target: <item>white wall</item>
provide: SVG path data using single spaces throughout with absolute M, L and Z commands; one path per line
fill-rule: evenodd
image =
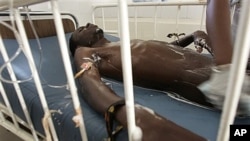
M 77 17 L 79 22 L 79 25 L 83 25 L 87 23 L 92 21 L 91 13 L 92 9 L 92 4 L 101 3 L 113 3 L 118 1 L 116 0 L 58 0 L 60 10 L 65 12 L 69 12 L 71 13 Z M 29 8 L 34 11 L 51 11 L 50 2 L 44 2 L 46 3 L 42 3 L 30 6 Z
M 91 8 L 92 2 L 93 4 L 95 0 L 58 0 L 59 3 L 59 7 L 61 11 L 65 12 L 69 12 L 76 16 L 78 20 L 80 25 L 84 24 L 91 21 Z M 51 9 L 50 2 L 46 2 L 44 3 L 38 4 L 31 6 L 30 5 L 30 9 L 34 10 L 35 11 L 50 11 Z
M 153 31 L 154 27 L 153 23 L 153 19 L 148 17 L 154 15 L 154 7 L 149 9 L 143 7 L 138 9 L 137 15 L 141 20 L 138 26 L 138 32 L 139 30 L 138 36 L 135 36 L 134 31 L 134 25 L 132 22 L 130 23 L 131 35 L 132 38 L 147 39 L 151 39 L 166 40 L 166 35 L 171 32 L 175 32 L 176 30 L 175 26 L 174 26 L 177 8 L 178 7 L 159 7 L 157 15 L 157 21 L 159 21 L 157 31 L 157 35 L 153 38 Z M 59 0 L 59 6 L 60 10 L 66 12 L 70 12 L 78 18 L 79 24 L 80 26 L 92 21 L 92 5 L 100 3 L 116 3 L 118 0 Z M 190 33 L 192 31 L 199 29 L 200 21 L 196 20 L 201 18 L 202 8 L 194 6 L 192 7 L 182 7 L 180 14 L 181 19 L 180 32 Z M 113 20 L 117 15 L 116 9 L 112 9 L 110 10 L 105 10 L 105 16 L 108 16 L 109 20 L 105 23 L 107 27 L 106 30 L 117 30 L 117 20 Z M 46 3 L 34 5 L 30 7 L 33 10 L 42 11 L 46 11 L 51 10 L 50 3 L 46 1 Z M 134 8 L 129 8 L 129 15 L 133 22 Z M 103 25 L 99 17 L 96 22 L 99 26 L 103 28 Z M 101 10 L 97 11 L 97 15 L 101 15 Z M 174 0 L 165 0 L 168 1 L 176 1 Z M 160 1 L 162 0 L 155 0 Z M 149 1 L 145 0 L 143 1 Z M 138 1 L 140 0 L 135 0 Z
M 73 14 L 78 18 L 79 24 L 80 25 L 84 25 L 88 22 L 92 21 L 91 13 L 93 4 L 102 3 L 115 3 L 118 1 L 116 0 L 58 0 L 60 10 L 65 12 L 69 12 Z M 184 18 L 190 18 L 190 17 L 194 18 L 196 17 L 200 18 L 200 12 L 197 12 L 197 8 L 193 7 L 194 8 L 183 8 L 181 15 Z M 37 4 L 29 7 L 33 10 L 36 11 L 51 11 L 50 2 L 44 2 L 46 3 Z M 158 14 L 158 17 L 162 18 L 166 18 L 172 17 L 176 16 L 172 14 L 176 9 L 165 10 L 160 8 L 159 10 L 160 14 Z M 142 10 L 139 10 L 138 16 L 142 16 L 141 17 L 154 14 L 153 13 L 153 12 L 154 11 L 141 9 Z M 106 12 L 106 15 L 110 15 L 111 16 L 115 14 L 113 11 L 109 11 L 111 12 Z M 133 9 L 129 9 L 130 16 L 133 12 L 134 14 Z M 164 0 L 167 1 L 177 1 L 175 0 Z M 151 0 L 154 1 L 162 1 L 160 0 Z M 141 0 L 144 1 L 150 1 L 148 0 Z M 198 11 L 200 11 L 200 8 L 198 8 Z M 139 0 L 134 0 L 135 1 L 141 1 Z M 132 1 L 132 0 L 128 0 L 128 1 Z

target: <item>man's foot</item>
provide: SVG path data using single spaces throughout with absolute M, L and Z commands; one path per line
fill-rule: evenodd
M 217 108 L 221 110 L 223 105 L 227 88 L 227 84 L 229 79 L 229 71 L 230 65 L 228 64 L 229 65 L 224 65 L 218 66 L 213 68 L 211 76 L 209 80 L 205 82 L 198 86 L 198 87 L 204 94 L 207 98 L 209 102 L 210 102 Z M 245 75 L 244 83 L 243 84 L 241 96 L 239 102 L 237 113 L 237 115 L 243 115 L 250 116 L 250 77 L 247 75 Z

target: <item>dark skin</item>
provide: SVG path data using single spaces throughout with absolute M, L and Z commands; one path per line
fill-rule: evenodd
M 206 98 L 202 94 L 195 86 L 209 79 L 210 73 L 210 68 L 211 64 L 220 65 L 231 63 L 232 55 L 232 47 L 230 33 L 230 21 L 228 0 L 208 0 L 207 13 L 207 30 L 209 37 L 201 32 L 196 32 L 182 38 L 177 42 L 168 43 L 157 41 L 149 41 L 135 40 L 131 41 L 131 46 L 134 84 L 145 87 L 167 91 L 176 92 L 187 99 L 205 106 L 212 107 L 210 103 L 206 102 Z M 103 37 L 103 32 L 96 25 L 88 25 L 74 32 L 71 39 L 71 51 L 74 55 L 77 71 L 81 70 L 80 66 L 86 62 L 92 62 L 88 59 L 81 59 L 85 57 L 92 59 L 99 58 L 100 60 L 96 62 L 78 78 L 81 85 L 81 90 L 83 97 L 93 109 L 102 114 L 104 114 L 110 105 L 123 99 L 116 95 L 113 90 L 106 86 L 101 80 L 101 76 L 104 76 L 119 80 L 122 80 L 122 74 L 119 43 L 112 43 Z M 151 112 L 139 106 L 135 106 L 136 125 L 141 129 L 143 134 L 142 141 L 168 140 L 175 141 L 179 140 L 192 141 L 205 140 L 205 139 L 181 127 L 161 116 Z M 197 42 L 201 37 L 212 42 L 207 42 L 212 49 L 215 61 L 200 55 L 193 51 L 189 51 L 182 48 L 193 42 Z M 125 127 L 127 126 L 126 113 L 125 106 L 121 106 L 115 113 L 115 120 Z
M 184 49 L 183 47 L 189 44 L 200 37 L 207 37 L 204 32 L 199 31 L 180 39 L 179 42 L 168 43 L 160 41 L 155 41 L 131 40 L 133 76 L 134 84 L 155 89 L 170 91 L 181 93 L 184 91 L 182 96 L 188 99 L 207 106 L 211 106 L 211 104 L 207 102 L 202 94 L 195 86 L 208 79 L 212 62 L 211 58 L 205 57 L 194 51 Z M 114 91 L 105 85 L 101 80 L 101 76 L 105 76 L 111 78 L 122 81 L 122 73 L 119 42 L 111 42 L 104 38 L 102 30 L 95 25 L 91 24 L 87 24 L 87 25 L 76 30 L 72 35 L 70 42 L 71 50 L 74 55 L 75 64 L 79 72 L 82 68 L 80 66 L 91 61 L 93 65 L 78 78 L 81 86 L 80 90 L 82 91 L 83 97 L 93 109 L 102 114 L 104 114 L 110 105 L 124 98 L 122 98 L 116 95 Z M 150 112 L 144 108 L 135 106 L 136 125 L 140 127 L 143 133 L 143 141 L 171 139 L 173 141 L 181 140 L 194 141 L 205 140 L 205 139 L 181 127 L 159 115 Z M 121 106 L 115 114 L 115 118 L 119 123 L 125 127 L 127 126 L 126 113 L 125 106 Z M 96 57 L 100 59 L 96 62 L 92 62 L 91 58 L 93 61 Z M 197 57 L 199 61 L 195 61 Z
M 207 32 L 209 36 L 209 38 L 211 42 L 211 46 L 213 49 L 214 54 L 215 58 L 215 64 L 218 65 L 230 64 L 232 60 L 233 48 L 231 37 L 230 10 L 229 1 L 227 0 L 208 0 L 207 9 L 206 20 Z
M 192 50 L 183 48 L 184 44 L 185 46 L 196 40 L 198 40 L 202 37 L 208 38 L 204 32 L 199 31 L 180 39 L 179 46 L 174 45 L 177 42 L 170 43 L 152 40 L 148 41 L 138 40 L 131 40 L 131 50 L 133 69 L 133 78 L 134 84 L 145 87 L 159 90 L 170 91 L 180 94 L 183 97 L 189 100 L 205 106 L 212 107 L 212 105 L 206 101 L 205 96 L 195 87 L 198 85 L 208 79 L 210 74 L 210 67 L 213 63 L 213 61 L 210 57 L 203 56 Z M 120 42 L 111 42 L 104 38 L 102 30 L 95 25 L 91 24 L 87 24 L 87 25 L 78 29 L 73 33 L 70 41 L 72 54 L 79 54 L 79 57 L 75 55 L 75 60 L 82 60 L 83 57 L 93 59 L 93 55 L 100 59 L 96 64 L 96 65 L 100 74 L 107 77 L 122 81 L 122 70 L 120 54 Z
M 136 125 L 141 128 L 143 134 L 142 141 L 151 141 L 169 139 L 172 141 L 186 140 L 187 141 L 201 141 L 205 140 L 205 139 L 193 133 L 182 127 L 177 125 L 174 123 L 155 113 L 153 114 L 147 110 L 143 108 L 136 106 L 135 111 L 136 121 Z M 93 109 L 102 114 L 104 114 L 109 106 L 114 103 L 122 99 L 122 98 L 118 96 L 108 87 L 102 82 L 99 72 L 98 68 L 94 65 L 82 75 L 78 79 L 81 85 L 81 89 L 80 89 L 83 94 L 84 99 L 90 104 Z M 115 118 L 119 123 L 125 127 L 127 126 L 126 113 L 125 106 L 120 107 L 115 114 Z M 75 55 L 75 62 L 78 70 L 80 70 L 79 66 L 86 62 L 90 61 L 82 59 L 82 55 L 87 56 L 91 55 L 87 52 L 88 48 L 80 48 L 84 52 L 77 51 Z M 83 49 L 87 49 L 86 51 Z
M 211 43 L 211 47 L 213 50 L 215 62 L 216 65 L 220 65 L 231 64 L 232 60 L 233 50 L 233 45 L 231 37 L 231 31 L 230 12 L 230 8 L 229 1 L 227 0 L 208 0 L 207 2 L 206 25 L 207 29 L 208 37 Z M 250 74 L 250 58 L 247 64 L 247 68 L 246 72 L 249 76 Z

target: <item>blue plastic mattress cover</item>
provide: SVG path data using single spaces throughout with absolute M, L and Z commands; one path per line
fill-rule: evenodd
M 37 66 L 48 105 L 50 110 L 57 110 L 58 112 L 52 113 L 52 117 L 57 134 L 60 141 L 82 141 L 80 134 L 79 129 L 75 127 L 75 123 L 71 120 L 75 113 L 70 93 L 66 87 L 58 88 L 54 86 L 64 86 L 67 82 L 57 38 L 58 37 L 54 36 L 53 37 L 39 38 L 42 48 L 40 50 L 36 39 L 30 39 L 29 41 L 35 61 Z M 150 108 L 159 114 L 185 128 L 212 141 L 216 139 L 221 114 L 220 111 L 206 109 L 174 99 L 168 96 L 166 92 L 157 91 L 134 86 L 135 100 L 137 103 Z M 81 95 L 79 91 L 81 105 L 89 141 L 101 141 L 108 136 L 107 135 L 105 123 L 103 115 L 96 113 L 81 97 Z M 20 87 L 22 92 L 32 120 L 37 131 L 44 134 L 41 122 L 44 115 L 39 97 L 33 80 L 27 81 L 29 82 L 20 83 Z M 22 52 L 12 63 L 13 67 L 18 79 L 26 79 L 30 77 L 31 73 L 26 58 Z M 12 84 L 3 83 L 14 112 L 20 117 L 25 120 L 25 117 L 23 113 L 17 96 Z M 16 40 L 12 39 L 4 39 L 4 43 L 9 55 L 12 56 L 16 51 L 18 47 Z M 124 92 L 122 83 L 106 79 L 104 80 L 112 85 L 112 89 L 120 96 L 124 97 Z M 128 140 L 126 130 L 124 130 L 116 136 L 118 141 Z M 236 118 L 235 123 L 238 124 L 250 124 L 250 118 Z M 6 69 L 1 74 L 6 78 L 10 78 Z M 2 66 L 4 61 L 3 60 L 2 55 L 0 55 L 0 66 Z M 112 40 L 117 40 L 117 38 L 110 36 L 106 36 Z M 71 34 L 66 34 L 65 35 L 67 42 Z M 4 103 L 2 97 L 0 97 L 0 102 Z

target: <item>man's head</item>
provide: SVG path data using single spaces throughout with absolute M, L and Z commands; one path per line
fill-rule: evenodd
M 70 50 L 72 54 L 73 55 L 74 55 L 76 48 L 80 46 L 87 47 L 91 47 L 100 40 L 104 38 L 104 34 L 102 29 L 101 29 L 97 26 L 93 24 L 87 23 L 86 26 L 82 26 L 77 29 L 73 32 L 69 41 L 70 46 Z

